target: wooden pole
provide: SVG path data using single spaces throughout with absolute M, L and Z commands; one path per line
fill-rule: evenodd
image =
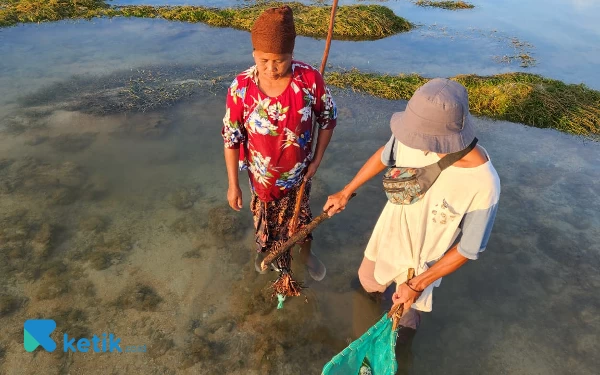
M 275 261 L 277 258 L 283 254 L 298 242 L 302 240 L 310 233 L 320 224 L 324 221 L 329 218 L 329 215 L 325 212 L 312 220 L 309 224 L 302 228 L 297 232 L 292 235 L 284 244 L 276 243 L 273 247 L 275 248 L 268 253 L 261 263 L 261 268 L 263 271 L 267 269 L 268 265 Z
M 288 240 L 283 243 L 279 242 L 273 245 L 273 247 L 267 256 L 266 255 L 261 264 L 261 268 L 263 271 L 267 269 L 268 265 L 275 261 L 277 258 L 283 254 L 298 242 L 304 239 L 310 233 L 319 225 L 324 221 L 329 218 L 328 212 L 324 212 L 315 218 L 308 224 L 297 232 L 290 236 Z M 352 199 L 357 193 L 353 193 L 349 199 Z
M 397 329 L 399 322 L 400 318 L 406 313 L 404 310 L 404 305 L 400 303 L 398 303 L 398 304 L 392 307 L 388 314 L 388 318 L 389 318 L 393 319 L 392 330 L 393 332 Z M 414 278 L 415 274 L 415 272 L 414 268 L 409 268 L 407 274 L 407 282 L 413 278 Z
M 327 37 L 321 65 L 319 70 L 321 75 L 323 75 L 325 70 L 326 65 L 333 35 L 334 23 L 338 2 L 338 0 L 334 0 L 332 6 Z M 301 203 L 304 192 L 306 181 L 303 181 L 299 192 L 296 199 L 294 213 L 290 222 L 289 232 L 291 236 L 296 229 L 298 221 L 298 217 Z M 316 138 L 317 134 L 316 133 L 317 127 L 313 126 L 312 136 L 313 143 Z
M 324 73 L 332 39 L 333 33 L 335 16 L 338 4 L 338 0 L 333 0 L 332 8 L 330 18 L 328 33 L 324 52 L 321 65 L 320 70 L 319 70 L 322 76 Z

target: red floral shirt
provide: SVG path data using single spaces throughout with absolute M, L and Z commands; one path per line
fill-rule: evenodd
M 319 72 L 311 66 L 297 61 L 292 61 L 292 78 L 287 88 L 278 97 L 270 97 L 261 92 L 258 86 L 256 65 L 239 75 L 234 79 L 228 91 L 226 103 L 226 113 L 223 120 L 222 134 L 226 148 L 240 148 L 240 170 L 248 168 L 252 189 L 262 201 L 270 201 L 280 199 L 292 188 L 301 183 L 306 167 L 312 159 L 312 143 L 313 120 L 322 129 L 333 129 L 336 125 L 337 112 L 335 104 Z

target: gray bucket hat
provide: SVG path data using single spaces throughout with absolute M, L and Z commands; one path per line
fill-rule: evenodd
M 465 87 L 454 81 L 436 77 L 420 87 L 409 100 L 405 111 L 393 113 L 390 123 L 392 132 L 396 139 L 406 146 L 416 149 L 446 154 L 460 151 L 466 148 L 474 139 L 473 121 L 468 109 L 468 94 Z

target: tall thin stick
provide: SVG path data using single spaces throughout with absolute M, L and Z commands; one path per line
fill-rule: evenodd
M 289 232 L 289 236 L 292 236 L 295 232 L 297 228 L 298 224 L 298 218 L 300 210 L 302 199 L 304 194 L 305 186 L 306 181 L 303 181 L 299 190 L 298 193 L 295 204 L 294 211 L 288 230 Z
M 322 76 L 324 73 L 332 39 L 333 33 L 335 16 L 338 4 L 338 0 L 333 0 L 332 8 L 330 18 L 328 33 L 324 52 L 321 65 L 320 70 L 319 70 Z
M 323 75 L 325 70 L 332 39 L 336 12 L 338 3 L 338 0 L 334 0 L 332 6 L 327 37 L 321 65 L 319 70 L 321 75 Z M 304 194 L 304 188 L 307 181 L 303 181 L 301 188 L 297 196 L 294 213 L 291 220 L 291 224 L 289 230 L 291 235 L 293 235 L 295 230 L 296 230 L 300 208 L 301 201 Z M 313 126 L 312 136 L 313 140 L 313 144 L 316 144 L 315 140 L 317 135 L 316 133 L 317 127 Z

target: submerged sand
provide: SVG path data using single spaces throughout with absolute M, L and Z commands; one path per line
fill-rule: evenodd
M 376 322 L 377 314 L 364 312 L 365 301 L 351 287 L 364 247 L 385 200 L 377 179 L 361 189 L 346 211 L 315 231 L 315 251 L 328 267 L 327 277 L 320 283 L 313 282 L 297 264 L 296 276 L 308 286 L 303 297 L 288 300 L 280 311 L 267 288 L 276 274 L 259 275 L 253 270 L 252 229 L 245 184 L 245 209 L 240 214 L 226 208 L 226 181 L 220 132 L 227 78 L 203 86 L 199 84 L 174 102 L 148 110 L 121 108 L 109 111 L 90 111 L 76 103 L 94 92 L 81 85 L 81 95 L 61 96 L 54 92 L 52 99 L 15 103 L 5 107 L 0 146 L 0 372 L 10 374 L 48 373 L 95 374 L 319 374 L 323 365 L 356 335 L 355 328 Z M 502 181 L 502 195 L 495 229 L 485 254 L 444 281 L 435 294 L 434 312 L 426 315 L 413 347 L 413 374 L 509 373 L 514 374 L 553 373 L 593 374 L 600 365 L 598 358 L 600 325 L 599 310 L 600 220 L 600 145 L 583 139 L 509 123 L 477 119 L 478 136 L 490 154 Z M 390 113 L 404 108 L 404 103 L 376 99 L 343 91 L 334 92 L 340 112 L 339 125 L 315 181 L 312 208 L 318 213 L 327 196 L 345 185 L 367 157 L 388 139 Z M 49 318 L 57 320 L 56 342 L 62 342 L 61 332 L 83 337 L 110 332 L 120 336 L 125 345 L 145 345 L 147 352 L 117 354 L 24 352 L 22 345 L 24 319 Z

